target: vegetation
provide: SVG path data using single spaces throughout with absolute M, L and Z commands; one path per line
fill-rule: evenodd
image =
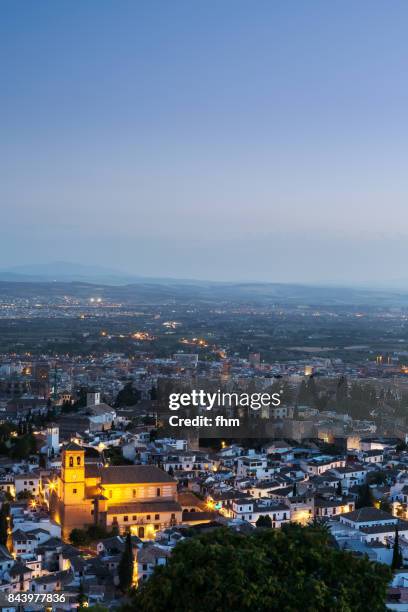
M 223 528 L 193 538 L 177 545 L 167 565 L 156 568 L 152 577 L 133 592 L 130 603 L 122 607 L 122 612 L 141 610 L 145 612 L 163 612 L 169 610 L 180 612 L 213 612 L 232 609 L 236 612 L 296 611 L 315 612 L 331 611 L 354 612 L 380 612 L 386 609 L 384 604 L 387 585 L 392 575 L 387 566 L 373 563 L 365 558 L 355 558 L 351 553 L 330 547 L 330 536 L 319 527 L 303 527 L 292 524 L 279 530 L 259 529 L 250 535 L 245 535 Z
M 369 507 L 374 506 L 374 500 L 371 488 L 368 484 L 364 484 L 359 487 L 359 494 L 358 498 L 356 502 L 356 507 L 357 509 L 365 507 Z
M 256 527 L 261 528 L 272 528 L 272 523 L 271 519 L 269 515 L 260 515 L 257 521 L 256 522 Z
M 8 503 L 3 503 L 0 510 L 0 544 L 7 547 L 8 537 L 8 530 L 10 518 L 10 507 Z
M 16 498 L 19 501 L 26 500 L 30 500 L 34 499 L 34 496 L 30 491 L 24 490 L 17 493 Z
M 86 546 L 94 542 L 111 537 L 119 535 L 119 531 L 117 526 L 113 525 L 111 530 L 108 530 L 103 527 L 99 525 L 94 525 L 92 524 L 83 529 L 74 528 L 71 532 L 69 536 L 70 541 L 73 545 L 82 546 Z
M 75 546 L 84 546 L 88 545 L 91 541 L 85 529 L 74 528 L 70 533 L 69 538 L 70 542 Z
M 117 535 L 117 531 L 108 531 L 101 526 L 97 525 L 90 525 L 83 529 L 75 528 L 70 532 L 69 539 L 71 543 L 75 546 L 87 546 L 93 542 L 108 538 L 114 535 Z
M 133 406 L 137 404 L 141 399 L 141 395 L 139 391 L 132 386 L 132 382 L 128 382 L 130 383 L 126 383 L 124 387 L 117 395 L 115 403 L 115 407 L 129 406 Z
M 126 537 L 125 548 L 122 555 L 118 568 L 119 584 L 120 588 L 123 592 L 127 592 L 132 584 L 133 575 L 134 561 L 131 538 L 131 536 L 129 532 Z
M 133 463 L 131 460 L 124 458 L 122 452 L 121 448 L 117 447 L 109 447 L 104 451 L 104 455 L 107 462 L 111 465 L 132 465 Z
M 395 535 L 393 547 L 393 553 L 391 566 L 392 570 L 400 569 L 402 567 L 403 563 L 403 559 L 401 551 L 399 544 L 399 535 L 398 530 L 396 527 L 395 534 Z

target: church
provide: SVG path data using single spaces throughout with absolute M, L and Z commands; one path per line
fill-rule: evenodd
M 142 539 L 153 539 L 156 531 L 181 522 L 182 510 L 177 500 L 177 481 L 158 467 L 150 465 L 138 465 L 104 466 L 94 463 L 85 463 L 85 448 L 70 442 L 62 452 L 62 465 L 60 475 L 53 484 L 50 496 L 50 507 L 51 515 L 62 527 L 63 538 L 67 538 L 72 528 L 83 528 L 91 524 L 99 525 L 109 530 L 116 527 L 120 533 L 128 531 Z

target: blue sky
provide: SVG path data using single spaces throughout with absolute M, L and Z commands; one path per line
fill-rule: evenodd
M 403 263 L 408 255 L 407 165 L 408 51 L 407 2 L 350 1 L 157 1 L 90 0 L 86 2 L 2 0 L 0 11 L 0 187 L 1 217 L 0 267 L 58 260 L 100 264 L 141 275 L 240 280 L 335 283 L 404 283 L 408 277 Z

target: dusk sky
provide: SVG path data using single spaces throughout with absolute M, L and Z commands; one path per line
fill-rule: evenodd
M 400 284 L 407 280 L 408 240 L 408 5 L 406 1 L 250 1 L 109 0 L 24 2 L 20 0 L 3 0 L 0 7 L 0 199 L 1 205 L 0 268 L 59 260 L 101 265 L 139 275 L 222 280 L 260 280 L 286 282 Z

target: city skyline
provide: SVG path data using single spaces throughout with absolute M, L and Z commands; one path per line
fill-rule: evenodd
M 68 2 L 25 5 L 8 1 L 3 4 L 0 49 L 3 56 L 2 127 L 0 196 L 3 206 L 0 254 L 1 268 L 59 260 L 97 264 L 137 276 L 273 282 L 403 285 L 407 279 L 401 263 L 405 260 L 408 229 L 405 118 L 408 87 L 402 78 L 408 47 L 404 29 L 408 8 L 400 1 L 389 7 L 382 3 L 298 3 L 295 10 L 284 3 L 257 2 L 256 7 L 240 2 L 201 6 L 184 3 L 92 3 L 73 6 Z

